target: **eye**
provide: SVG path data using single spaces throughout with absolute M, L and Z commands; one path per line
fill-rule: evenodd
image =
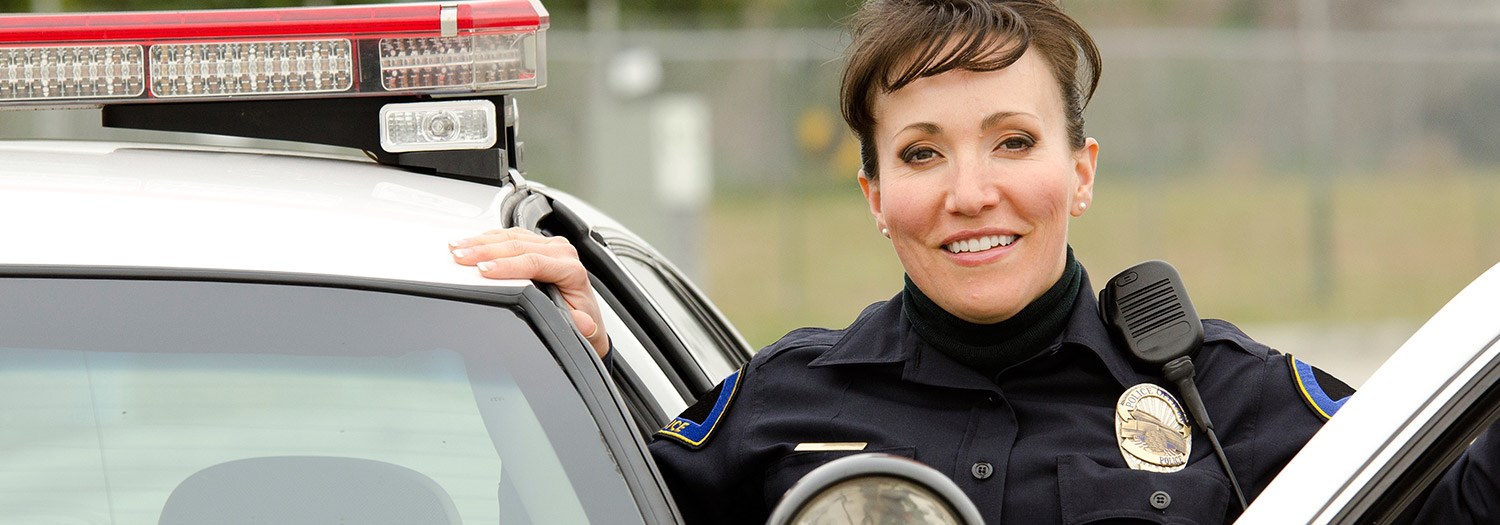
M 1025 151 L 1030 149 L 1036 144 L 1030 137 L 1022 136 L 1013 136 L 1005 139 L 999 144 L 999 149 L 1007 151 Z
M 901 156 L 901 160 L 908 164 L 921 164 L 935 159 L 939 157 L 938 152 L 930 147 L 922 146 L 913 146 L 902 152 Z

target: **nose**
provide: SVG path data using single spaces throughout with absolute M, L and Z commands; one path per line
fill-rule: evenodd
M 981 160 L 967 159 L 952 164 L 953 168 L 950 174 L 950 183 L 945 201 L 945 212 L 970 216 L 976 215 L 999 204 L 1001 194 L 996 173 L 992 172 L 994 167 L 988 166 Z

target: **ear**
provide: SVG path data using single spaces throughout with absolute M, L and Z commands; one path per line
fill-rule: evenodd
M 1093 191 L 1099 146 L 1096 140 L 1091 137 L 1086 139 L 1084 146 L 1073 153 L 1076 182 L 1069 212 L 1075 217 L 1081 216 L 1087 208 L 1092 205 Z
M 877 227 L 883 229 L 887 227 L 882 214 L 881 199 L 881 195 L 878 181 L 871 180 L 863 169 L 860 169 L 857 174 L 857 179 L 861 189 L 870 207 L 870 211 L 875 218 L 877 223 Z

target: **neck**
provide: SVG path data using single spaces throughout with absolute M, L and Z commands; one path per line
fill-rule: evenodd
M 977 324 L 966 321 L 941 308 L 906 277 L 903 294 L 904 312 L 917 334 L 932 347 L 962 364 L 993 378 L 1003 370 L 1037 355 L 1058 337 L 1065 327 L 1082 282 L 1082 267 L 1074 258 L 1069 246 L 1062 276 L 1053 286 L 1010 318 L 991 324 Z

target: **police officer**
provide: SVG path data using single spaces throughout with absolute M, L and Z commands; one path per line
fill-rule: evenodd
M 650 447 L 690 523 L 716 523 L 744 516 L 745 522 L 760 522 L 794 481 L 821 464 L 852 453 L 883 452 L 914 458 L 953 478 L 991 523 L 1079 523 L 1105 518 L 1184 519 L 1197 523 L 1222 523 L 1240 511 L 1224 472 L 1208 446 L 1192 446 L 1178 463 L 1159 460 L 1132 468 L 1117 442 L 1116 415 L 1123 392 L 1139 384 L 1163 383 L 1152 371 L 1138 370 L 1110 340 L 1083 268 L 1069 256 L 1063 277 L 1015 316 L 994 325 L 971 323 L 944 311 L 909 281 L 900 297 L 868 307 L 847 330 L 798 330 L 758 354 L 747 366 L 666 427 Z M 1245 336 L 1228 323 L 1207 321 L 1198 380 L 1236 474 L 1257 493 L 1319 427 L 1323 419 L 1298 396 L 1291 361 Z M 1200 434 L 1189 443 L 1206 443 Z
M 907 275 L 901 294 L 871 306 L 843 330 L 803 329 L 784 336 L 657 433 L 651 448 L 683 514 L 693 523 L 762 522 L 788 487 L 808 471 L 835 458 L 859 452 L 882 452 L 914 458 L 952 477 L 991 523 L 1079 523 L 1113 519 L 1221 523 L 1240 513 L 1226 473 L 1157 374 L 1128 360 L 1102 323 L 1087 273 L 1067 246 L 1068 225 L 1092 204 L 1098 142 L 1084 135 L 1082 113 L 1098 80 L 1101 61 L 1090 35 L 1049 0 L 871 0 L 856 14 L 841 98 L 845 119 L 862 143 L 863 163 L 858 179 L 878 228 L 889 240 Z M 1352 392 L 1348 387 L 1315 369 L 1255 342 L 1228 323 L 1209 320 L 1197 362 L 1197 381 L 1239 482 L 1252 499 Z M 602 356 L 609 348 L 586 277 L 570 247 L 521 231 L 499 231 L 456 243 L 455 258 L 491 277 L 532 278 L 559 283 L 580 327 Z
M 901 295 L 865 310 L 846 330 L 798 330 L 759 354 L 743 369 L 660 432 L 651 448 L 690 522 L 761 521 L 790 485 L 810 470 L 841 455 L 879 451 L 911 457 L 952 477 L 991 523 L 1077 523 L 1115 518 L 1220 523 L 1239 512 L 1229 481 L 1210 448 L 1198 445 L 1174 397 L 1159 388 L 1128 401 L 1121 393 L 1160 379 L 1133 366 L 1109 338 L 1085 271 L 1067 249 L 1068 222 L 1085 214 L 1092 201 L 1098 143 L 1083 134 L 1082 113 L 1098 79 L 1099 55 L 1089 35 L 1054 5 L 1043 1 L 875 1 L 856 14 L 842 95 L 844 117 L 863 145 L 863 166 L 858 178 L 880 231 L 889 238 L 908 275 Z M 1198 365 L 1200 385 L 1237 473 L 1252 491 L 1258 491 L 1321 425 L 1322 418 L 1299 401 L 1289 359 L 1254 342 L 1227 323 L 1208 322 Z M 1163 424 L 1142 429 L 1141 447 L 1121 447 L 1119 414 L 1137 410 Z

